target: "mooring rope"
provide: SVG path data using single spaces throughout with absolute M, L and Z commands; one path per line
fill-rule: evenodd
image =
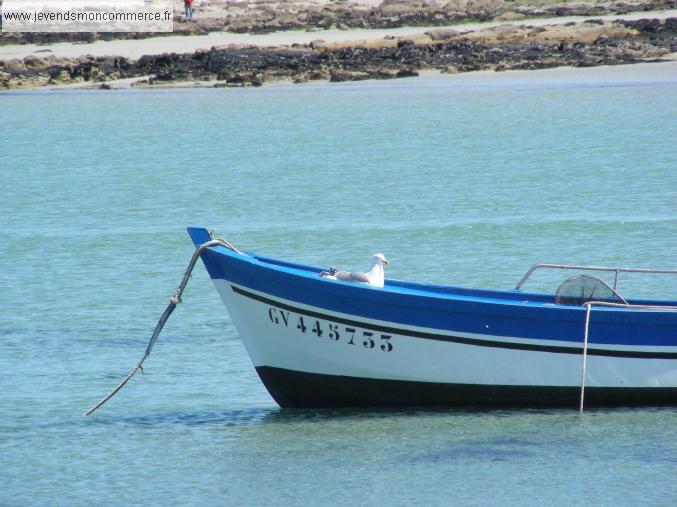
M 588 340 L 589 334 L 589 324 L 592 306 L 602 306 L 628 308 L 637 309 L 665 311 L 677 311 L 677 306 L 665 306 L 643 305 L 638 305 L 627 303 L 615 303 L 599 301 L 591 301 L 584 303 L 586 309 L 583 347 L 583 353 L 581 374 L 579 407 L 579 411 L 582 415 L 584 409 L 585 383 L 586 377 Z
M 189 280 L 193 270 L 201 253 L 207 248 L 218 245 L 226 247 L 238 254 L 244 255 L 227 241 L 220 238 L 215 238 L 198 246 L 194 252 L 182 279 L 174 295 L 170 298 L 170 302 L 160 318 L 156 326 L 145 351 L 141 359 L 124 380 L 123 380 L 107 395 L 86 412 L 83 415 L 89 416 L 114 396 L 140 369 L 143 373 L 142 365 L 149 355 L 160 333 L 169 317 L 180 302 L 181 304 L 181 297 Z

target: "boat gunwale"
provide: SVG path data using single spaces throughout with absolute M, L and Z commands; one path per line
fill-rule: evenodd
M 219 254 L 230 256 L 244 262 L 254 263 L 260 266 L 316 282 L 334 284 L 364 290 L 398 294 L 445 301 L 455 301 L 513 307 L 536 308 L 543 308 L 569 312 L 573 311 L 586 312 L 585 306 L 576 306 L 555 304 L 553 294 L 512 290 L 499 290 L 468 288 L 459 286 L 425 283 L 390 278 L 386 278 L 384 287 L 381 288 L 329 279 L 318 276 L 325 268 L 289 261 L 251 252 L 244 252 L 244 255 L 236 253 L 222 246 L 214 246 L 207 249 Z M 595 306 L 595 312 L 612 312 L 655 313 L 662 310 L 655 310 L 630 306 L 626 307 Z M 628 299 L 629 305 L 673 306 L 677 305 L 677 301 L 665 300 L 650 300 Z

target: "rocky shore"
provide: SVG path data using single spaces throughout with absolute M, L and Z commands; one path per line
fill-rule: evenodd
M 397 78 L 415 76 L 419 71 L 434 69 L 447 73 L 490 70 L 540 69 L 567 65 L 573 67 L 635 63 L 655 60 L 677 51 L 677 17 L 663 20 L 648 20 L 610 22 L 594 21 L 541 27 L 517 26 L 503 26 L 463 33 L 447 30 L 437 30 L 406 38 L 391 38 L 361 43 L 327 43 L 316 41 L 308 45 L 269 48 L 232 46 L 214 48 L 189 54 L 166 54 L 145 56 L 135 61 L 121 57 L 82 57 L 76 60 L 56 61 L 52 58 L 29 57 L 0 63 L 0 87 L 10 89 L 81 83 L 108 88 L 107 81 L 144 77 L 134 84 L 140 86 L 198 83 L 219 87 L 259 86 L 267 82 L 287 80 L 299 83 L 315 80 L 344 81 Z
M 458 23 L 584 16 L 588 17 L 677 8 L 677 0 L 591 0 L 575 3 L 559 0 L 388 0 L 377 1 L 363 0 L 278 0 L 228 1 L 203 0 L 196 3 L 196 13 L 193 22 L 186 22 L 181 13 L 182 1 L 175 1 L 174 32 L 167 34 L 141 33 L 18 33 L 0 32 L 0 45 L 23 44 L 49 44 L 58 42 L 89 43 L 99 40 L 141 39 L 172 35 L 202 35 L 218 31 L 258 34 L 292 30 L 355 29 L 380 29 L 410 26 L 444 26 Z
M 278 5 L 265 7 L 248 4 L 237 13 L 228 13 L 224 20 L 224 29 L 231 32 L 248 33 L 262 33 L 285 30 L 314 29 L 344 29 L 359 28 L 366 29 L 393 28 L 405 26 L 441 26 L 471 21 L 516 20 L 540 17 L 550 18 L 568 16 L 598 16 L 608 14 L 624 14 L 629 12 L 676 8 L 677 0 L 604 1 L 580 2 L 573 3 L 561 2 L 550 3 L 513 0 L 468 0 L 441 1 L 384 0 L 377 6 L 365 8 L 339 3 L 317 6 Z

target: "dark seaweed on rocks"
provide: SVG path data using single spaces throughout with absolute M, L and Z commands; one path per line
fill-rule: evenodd
M 144 56 L 137 61 L 119 57 L 92 58 L 44 67 L 45 62 L 23 61 L 20 68 L 0 67 L 0 84 L 6 88 L 18 86 L 17 82 L 39 85 L 78 82 L 100 82 L 126 78 L 150 76 L 146 84 L 214 81 L 225 86 L 258 86 L 269 81 L 287 79 L 299 82 L 322 79 L 335 82 L 368 79 L 386 79 L 416 75 L 421 69 L 436 69 L 449 73 L 481 70 L 540 69 L 566 65 L 577 67 L 634 63 L 655 59 L 677 48 L 677 17 L 665 20 L 641 20 L 619 22 L 626 28 L 632 30 L 630 37 L 600 37 L 590 42 L 564 41 L 560 42 L 498 43 L 486 44 L 455 40 L 418 43 L 403 41 L 388 47 L 366 47 L 316 48 L 311 45 L 291 48 L 229 47 L 196 52 L 192 54 L 167 54 Z

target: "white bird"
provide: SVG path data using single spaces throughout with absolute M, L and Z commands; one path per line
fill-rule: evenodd
M 355 272 L 341 271 L 331 268 L 329 272 L 321 272 L 320 276 L 341 281 L 365 284 L 376 287 L 382 288 L 384 284 L 384 266 L 390 263 L 382 253 L 378 253 L 373 255 L 371 268 L 366 272 Z

